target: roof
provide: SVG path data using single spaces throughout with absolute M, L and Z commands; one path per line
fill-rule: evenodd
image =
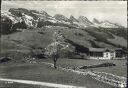
M 103 48 L 89 48 L 89 51 L 99 52 L 103 52 L 107 49 Z
M 117 48 L 114 50 L 124 50 L 121 48 Z

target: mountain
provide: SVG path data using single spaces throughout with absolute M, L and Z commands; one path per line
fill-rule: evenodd
M 98 19 L 94 18 L 93 21 L 94 24 L 100 24 L 101 23 Z
M 64 15 L 58 14 L 57 14 L 53 17 L 49 15 L 46 11 L 29 10 L 22 8 L 10 8 L 8 12 L 2 12 L 2 19 L 6 18 L 7 19 L 11 20 L 12 22 L 12 27 L 10 27 L 15 29 L 20 28 L 33 28 L 47 26 L 51 26 L 49 25 L 56 26 L 61 26 L 59 25 L 67 27 L 84 28 L 89 27 L 91 26 L 105 28 L 121 28 L 123 27 L 117 24 L 113 23 L 112 23 L 108 21 L 100 21 L 102 22 L 98 21 L 95 17 L 93 20 L 93 22 L 89 21 L 86 17 L 82 16 L 81 16 L 77 19 L 73 16 L 71 14 L 70 18 L 65 17 Z M 21 26 L 22 25 L 24 26 Z
M 78 19 L 79 23 L 85 26 L 91 26 L 93 23 L 92 22 L 88 20 L 89 19 L 83 16 L 80 16 Z
M 71 15 L 69 19 L 70 19 L 70 21 L 74 23 L 75 22 L 79 22 L 75 17 Z
M 48 13 L 42 10 L 43 11 L 38 12 L 44 16 L 49 17 L 51 17 Z
M 2 11 L 1 16 L 1 30 L 2 34 L 7 33 L 13 30 L 11 30 L 11 29 L 13 22 L 16 23 L 17 21 L 17 19 L 16 21 L 14 17 L 12 17 L 12 15 L 6 12 L 3 13 Z
M 92 21 L 94 22 L 89 21 L 86 17 L 82 16 L 80 16 L 77 20 L 74 16 L 70 16 L 70 18 L 65 17 L 64 15 L 58 14 L 52 17 L 47 12 L 43 11 L 29 10 L 21 8 L 12 8 L 7 12 L 2 12 L 1 15 L 1 26 L 2 40 L 3 38 L 2 42 L 10 48 L 8 45 L 9 45 L 10 41 L 17 40 L 14 42 L 18 43 L 18 42 L 22 43 L 26 46 L 30 47 L 33 46 L 38 48 L 40 47 L 45 48 L 50 42 L 52 38 L 52 34 L 56 29 L 61 31 L 65 37 L 67 41 L 67 42 L 71 43 L 73 47 L 76 47 L 77 51 L 82 52 L 84 52 L 84 49 L 91 47 L 98 48 L 103 48 L 101 47 L 108 48 L 125 48 L 126 50 L 127 44 L 127 30 L 119 25 L 108 21 L 98 21 L 96 18 Z M 8 40 L 6 34 L 8 34 L 12 40 Z M 29 29 L 33 29 L 34 30 L 29 30 Z M 18 31 L 16 30 L 20 30 L 20 32 Z M 24 31 L 23 31 L 22 29 L 24 29 Z M 26 31 L 28 32 L 23 32 Z M 15 33 L 12 32 L 17 32 Z M 11 46 L 12 47 L 13 43 Z M 33 42 L 32 40 L 33 38 Z
M 44 11 L 39 11 L 41 12 L 34 10 L 29 10 L 22 8 L 13 8 L 9 9 L 9 11 L 5 13 L 6 12 L 1 12 L 3 13 L 2 16 L 4 16 L 12 21 L 12 27 L 10 28 L 15 28 L 15 29 L 19 28 L 23 29 L 21 28 L 27 28 L 25 27 L 30 28 L 30 27 L 33 28 L 37 28 L 35 27 L 39 26 L 40 22 L 42 23 L 42 21 L 45 22 L 46 25 L 48 25 L 48 22 L 55 23 L 56 23 L 56 19 L 49 15 Z M 24 25 L 24 27 L 20 27 L 20 25 Z M 4 19 L 3 17 L 2 19 Z
M 102 21 L 100 21 L 95 18 L 93 20 L 94 26 L 98 27 L 107 28 L 120 28 L 124 27 L 120 25 L 115 23 L 109 22 L 108 20 Z
M 52 16 L 51 16 L 46 12 L 42 10 L 42 11 L 31 10 L 29 11 L 37 17 L 37 19 L 41 18 L 39 19 L 47 20 L 52 18 Z
M 17 29 L 17 28 L 26 28 L 27 26 L 29 29 L 30 27 L 36 27 L 36 23 L 37 23 L 37 21 L 33 19 L 33 17 L 26 14 L 22 13 L 19 12 L 19 13 L 17 11 L 15 12 L 13 10 L 12 12 L 2 12 L 2 18 L 4 20 L 4 17 L 6 17 L 6 21 L 8 19 L 8 20 L 11 20 L 12 24 L 11 24 L 11 27 L 12 29 Z M 19 14 L 20 14 L 20 15 Z M 2 23 L 3 23 L 3 22 Z
M 56 14 L 54 17 L 55 19 L 61 22 L 68 24 L 70 24 L 70 20 L 66 17 L 65 16 L 60 14 Z

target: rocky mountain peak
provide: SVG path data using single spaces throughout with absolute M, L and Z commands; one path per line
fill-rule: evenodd
M 45 16 L 50 17 L 50 15 L 46 12 L 42 10 L 41 12 L 40 10 L 40 14 L 41 14 Z
M 94 18 L 93 21 L 93 23 L 100 24 L 101 23 L 98 19 Z
M 53 24 L 51 25 L 56 25 L 57 22 L 57 25 L 61 25 L 70 27 L 71 26 L 79 28 L 82 27 L 80 28 L 91 27 L 96 27 L 100 28 L 98 27 L 107 28 L 122 28 L 122 26 L 118 24 L 114 23 L 111 23 L 111 22 L 107 20 L 103 21 L 99 21 L 98 19 L 94 18 L 92 23 L 87 17 L 83 16 L 81 16 L 77 19 L 73 16 L 71 15 L 69 19 L 63 15 L 59 14 L 57 14 L 53 17 L 49 15 L 46 11 L 42 10 L 42 11 L 33 10 L 29 10 L 24 8 L 10 8 L 9 11 L 5 12 L 2 12 L 1 14 L 3 19 L 1 20 L 4 20 L 6 18 L 10 19 L 12 21 L 12 25 L 13 24 L 20 22 L 24 22 L 29 28 L 29 26 L 32 27 L 36 27 L 35 25 L 39 24 L 38 23 L 38 22 L 42 22 L 41 24 L 49 25 Z
M 103 21 L 101 21 L 101 27 L 110 28 L 121 28 L 121 26 L 115 23 L 113 23 L 107 20 Z
M 86 18 L 88 17 L 83 16 L 79 16 L 78 20 L 79 19 L 89 20 Z
M 80 16 L 78 19 L 79 22 L 85 24 L 87 26 L 94 24 L 92 22 L 88 20 L 88 18 L 84 16 Z
M 14 8 L 10 8 L 9 11 L 12 15 L 14 15 L 18 17 L 22 17 L 22 15 L 23 9 L 19 8 L 18 9 Z
M 57 14 L 53 17 L 56 19 L 60 21 L 62 21 L 69 22 L 70 20 L 66 17 L 65 16 L 60 14 Z
M 74 22 L 78 22 L 78 21 L 75 17 L 71 15 L 70 18 L 71 21 Z

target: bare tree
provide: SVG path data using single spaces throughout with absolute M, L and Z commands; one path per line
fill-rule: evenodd
M 57 68 L 56 63 L 59 57 L 59 53 L 60 51 L 69 47 L 69 44 L 65 42 L 65 38 L 64 37 L 61 33 L 60 31 L 56 30 L 55 31 L 53 34 L 53 42 L 46 47 L 45 50 L 46 50 L 45 53 L 47 55 L 51 57 L 52 57 L 52 58 L 54 62 L 54 68 Z

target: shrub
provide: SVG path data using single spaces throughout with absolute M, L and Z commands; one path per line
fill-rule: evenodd
M 104 67 L 115 66 L 117 65 L 113 63 L 109 63 L 107 62 L 105 63 L 99 64 L 97 65 L 85 66 L 80 67 L 80 69 L 84 69 L 93 68 Z
M 11 60 L 9 57 L 4 57 L 0 59 L 0 63 L 2 63 L 7 62 Z

